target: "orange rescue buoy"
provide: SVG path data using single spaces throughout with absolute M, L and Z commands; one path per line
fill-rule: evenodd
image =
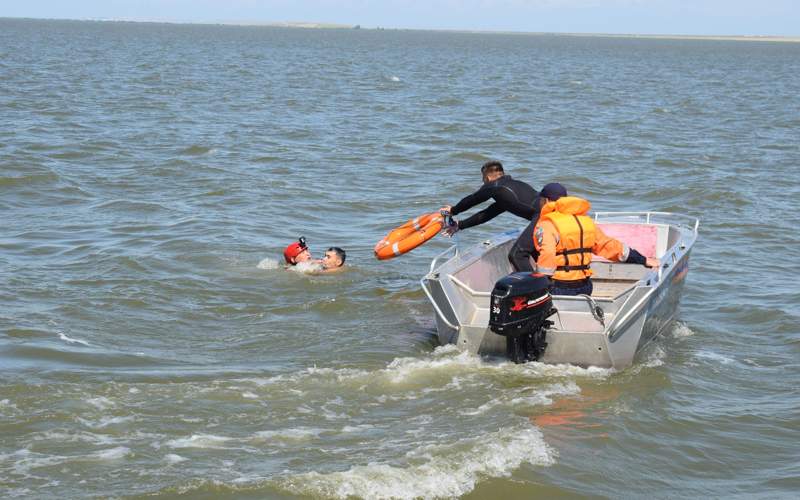
M 410 251 L 426 242 L 432 238 L 442 230 L 444 221 L 442 216 L 437 212 L 433 212 L 410 220 L 406 223 L 393 230 L 376 245 L 374 249 L 375 256 L 379 260 L 386 260 L 401 255 Z

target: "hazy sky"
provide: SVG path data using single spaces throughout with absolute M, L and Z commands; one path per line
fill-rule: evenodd
M 365 27 L 500 30 L 538 32 L 581 32 L 604 33 L 742 35 L 771 35 L 800 36 L 800 0 L 0 0 L 0 17 L 151 20 L 190 22 L 224 22 L 265 23 L 289 21 L 306 21 L 352 25 L 359 24 Z

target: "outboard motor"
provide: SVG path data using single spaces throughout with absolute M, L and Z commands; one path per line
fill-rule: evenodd
M 503 277 L 496 283 L 491 295 L 489 327 L 494 333 L 507 337 L 507 356 L 517 364 L 539 359 L 546 347 L 546 329 L 553 326 L 553 322 L 546 319 L 556 312 L 549 291 L 549 280 L 546 275 L 527 272 L 516 272 Z

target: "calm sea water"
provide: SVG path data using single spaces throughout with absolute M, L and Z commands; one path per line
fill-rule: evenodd
M 800 220 L 800 44 L 419 32 L 0 20 L 0 496 L 30 498 L 173 496 L 204 498 L 384 497 L 549 498 L 590 497 L 794 497 L 800 489 L 800 292 L 794 270 Z M 660 210 L 686 213 L 703 219 L 677 326 L 624 372 L 480 359 L 437 344 L 431 308 L 417 284 L 433 255 L 448 245 L 438 239 L 402 258 L 378 263 L 370 249 L 389 229 L 413 216 L 456 201 L 479 186 L 479 165 L 491 157 L 504 161 L 509 173 L 535 186 L 558 180 L 602 210 Z M 303 234 L 317 257 L 331 244 L 348 250 L 348 269 L 336 276 L 309 276 L 280 269 L 281 249 Z M 463 246 L 522 224 L 506 214 L 459 237 Z

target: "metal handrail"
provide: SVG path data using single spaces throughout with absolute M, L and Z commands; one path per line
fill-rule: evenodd
M 490 297 L 492 293 L 488 292 L 484 292 L 476 291 L 458 279 L 453 275 L 448 276 L 452 282 L 466 290 L 469 293 L 475 296 L 486 297 Z
M 689 215 L 669 212 L 651 211 L 629 211 L 627 212 L 598 212 L 594 213 L 594 220 L 599 221 L 601 217 L 644 217 L 646 223 L 651 223 L 652 216 L 668 218 L 675 218 L 687 220 L 693 224 L 689 226 L 684 227 L 691 228 L 696 236 L 698 233 L 700 219 Z
M 432 296 L 432 295 L 425 284 L 424 278 L 420 280 L 420 284 L 427 297 L 428 297 L 436 312 L 446 325 L 455 330 L 459 330 L 458 326 L 452 324 L 443 313 Z
M 605 328 L 604 312 L 594 299 L 589 295 L 585 294 L 581 294 L 578 296 L 585 298 L 589 306 L 590 312 L 595 319 Z
M 629 316 L 641 306 L 643 301 L 647 300 L 652 293 L 660 286 L 663 278 L 663 270 L 670 267 L 670 263 L 662 263 L 658 266 L 657 277 L 657 283 L 651 283 L 651 288 L 639 301 L 622 316 L 615 316 L 606 329 L 608 337 L 612 337 L 617 324 L 623 324 L 627 321 Z M 622 311 L 630 301 L 634 294 L 635 293 L 631 293 L 617 310 L 618 311 Z M 645 281 L 643 278 L 640 283 Z
M 635 290 L 629 294 L 623 302 L 617 309 L 617 312 L 624 310 L 626 305 L 628 304 L 635 293 Z M 610 328 L 615 325 L 616 321 L 618 317 L 616 313 L 615 313 L 614 317 L 611 321 L 606 329 L 606 330 L 610 331 Z
M 448 248 L 433 258 L 431 262 L 429 272 L 433 272 L 439 259 L 440 259 L 453 250 L 455 250 L 455 255 L 458 255 L 458 250 L 457 245 L 453 245 Z
M 626 313 L 621 316 L 616 316 L 609 325 L 607 329 L 607 335 L 609 338 L 613 337 L 614 332 L 620 328 L 616 325 L 622 326 L 628 321 L 630 316 L 639 309 L 646 302 L 656 289 L 658 287 L 651 287 L 635 305 L 629 309 Z M 629 297 L 623 305 L 627 304 L 631 297 Z M 619 310 L 623 309 L 621 306 Z

